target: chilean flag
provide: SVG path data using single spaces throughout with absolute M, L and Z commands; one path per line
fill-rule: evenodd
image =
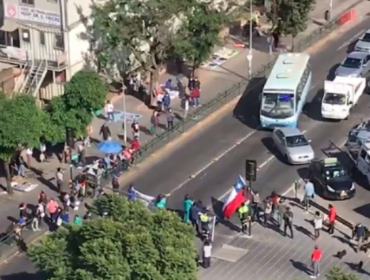
M 235 212 L 240 205 L 245 202 L 251 198 L 246 198 L 244 195 L 243 189 L 246 185 L 246 183 L 244 179 L 240 174 L 236 182 L 227 197 L 224 202 L 223 211 L 224 218 L 229 219 Z

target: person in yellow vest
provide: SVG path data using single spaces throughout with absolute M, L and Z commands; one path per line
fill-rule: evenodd
M 242 232 L 246 234 L 247 233 L 248 225 L 249 206 L 245 203 L 238 208 L 238 213 L 241 223 L 242 228 Z
M 200 232 L 207 240 L 210 231 L 210 227 L 211 217 L 206 213 L 199 212 L 199 218 L 201 226 L 201 232 Z

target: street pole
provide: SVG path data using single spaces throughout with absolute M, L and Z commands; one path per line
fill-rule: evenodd
M 332 8 L 333 4 L 333 0 L 330 0 L 329 5 L 329 21 L 332 21 L 332 10 L 333 6 Z
M 249 6 L 250 12 L 250 17 L 249 34 L 249 52 L 247 56 L 249 68 L 248 71 L 248 77 L 251 78 L 252 74 L 252 49 L 253 45 L 251 44 L 253 43 L 252 40 L 253 30 L 252 26 L 253 21 L 252 2 L 254 1 L 250 0 L 250 8 Z
M 127 143 L 127 127 L 126 110 L 126 105 L 125 90 L 124 81 L 122 77 L 122 94 L 123 100 L 122 98 L 123 106 L 124 115 L 123 117 L 124 133 L 124 140 L 125 146 Z

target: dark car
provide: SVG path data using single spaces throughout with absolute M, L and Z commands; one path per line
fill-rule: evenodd
M 312 181 L 317 191 L 322 193 L 325 198 L 339 200 L 348 199 L 354 196 L 356 191 L 354 181 L 352 180 L 350 172 L 339 162 L 337 158 L 326 158 L 323 160 L 316 160 L 312 161 L 309 167 L 309 177 Z

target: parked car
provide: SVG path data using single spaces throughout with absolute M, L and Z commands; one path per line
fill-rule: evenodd
M 369 72 L 370 68 L 370 54 L 362 52 L 360 52 L 354 51 L 356 52 L 351 52 L 344 60 L 336 70 L 335 74 L 336 76 L 351 77 L 365 77 L 368 72 Z
M 329 157 L 322 160 L 316 160 L 312 161 L 309 167 L 309 177 L 315 186 L 316 191 L 321 192 L 324 197 L 330 199 L 341 200 L 350 198 L 354 196 L 356 191 L 354 182 L 349 171 L 339 162 L 337 158 L 333 157 Z
M 355 45 L 354 50 L 359 52 L 363 52 L 370 53 L 370 29 L 363 34 Z
M 288 127 L 281 128 L 277 128 L 273 131 L 272 136 L 273 141 L 275 146 L 279 151 L 285 158 L 288 163 L 295 164 L 305 164 L 310 162 L 314 157 L 314 152 L 310 144 L 310 140 L 308 140 L 305 136 L 298 128 Z

